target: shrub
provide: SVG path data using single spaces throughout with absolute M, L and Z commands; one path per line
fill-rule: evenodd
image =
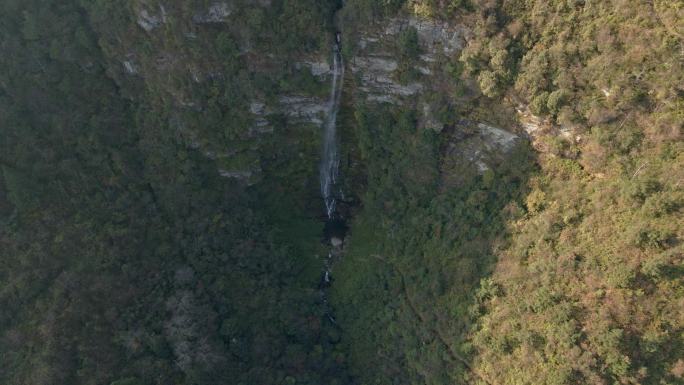
M 530 110 L 536 115 L 546 115 L 548 112 L 548 105 L 549 93 L 545 91 L 536 95 L 532 100 L 530 104 Z
M 481 72 L 478 76 L 478 80 L 480 88 L 484 95 L 489 97 L 493 97 L 497 96 L 500 92 L 499 86 L 498 79 L 495 73 L 488 70 L 486 70 Z
M 552 114 L 557 114 L 559 110 L 565 103 L 568 97 L 568 92 L 564 90 L 560 89 L 554 91 L 548 95 L 547 104 L 548 111 Z
M 420 53 L 420 49 L 418 35 L 416 28 L 411 26 L 401 31 L 397 39 L 399 51 L 400 55 L 404 60 L 413 61 L 417 60 Z

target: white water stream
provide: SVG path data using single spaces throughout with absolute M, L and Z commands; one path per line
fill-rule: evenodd
M 336 185 L 339 172 L 339 166 L 340 160 L 337 140 L 336 123 L 342 91 L 343 80 L 344 76 L 344 67 L 340 50 L 340 41 L 335 42 L 334 51 L 331 95 L 328 103 L 326 119 L 324 123 L 323 148 L 323 152 L 320 167 L 320 177 L 321 193 L 325 203 L 328 218 L 332 219 L 336 209 L 336 198 L 334 190 Z
M 328 223 L 333 223 L 340 218 L 336 210 L 337 198 L 336 194 L 339 190 L 336 186 L 338 181 L 340 160 L 336 125 L 343 85 L 344 73 L 344 67 L 340 49 L 340 34 L 336 33 L 333 53 L 332 87 L 327 109 L 327 113 L 323 128 L 322 156 L 319 171 L 321 194 L 325 204 Z M 339 246 L 333 240 L 337 238 L 331 238 L 332 247 L 325 262 L 324 273 L 319 287 L 322 300 L 324 304 L 326 316 L 332 324 L 337 324 L 329 304 L 326 291 L 332 280 L 332 267 L 334 255 L 334 249 Z

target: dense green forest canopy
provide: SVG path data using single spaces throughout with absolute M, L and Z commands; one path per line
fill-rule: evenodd
M 3 0 L 0 7 L 0 301 L 0 385 L 393 384 L 684 384 L 684 76 L 684 3 L 677 0 L 380 0 L 247 0 L 215 1 Z M 338 124 L 343 150 L 342 178 L 351 203 L 349 229 L 328 296 L 318 287 L 329 246 L 323 243 L 322 203 L 316 186 L 321 134 L 316 124 L 275 108 L 284 98 L 325 102 L 331 86 L 305 66 L 329 57 L 336 31 L 342 30 L 342 52 L 350 70 L 364 45 L 394 20 L 436 22 L 462 28 L 462 49 L 440 55 L 428 71 L 418 69 L 425 55 L 424 24 L 411 25 L 376 52 L 397 58 L 392 80 L 403 86 L 421 82 L 430 92 L 395 103 L 369 103 L 363 97 L 363 76 L 348 70 Z M 479 122 L 499 126 L 519 134 L 509 150 L 488 150 L 486 167 L 478 166 L 467 147 L 476 145 Z M 440 124 L 426 128 L 423 102 L 440 107 L 430 113 Z
M 352 371 L 367 383 L 606 384 L 610 383 L 681 384 L 684 370 L 682 218 L 684 83 L 681 25 L 674 22 L 684 10 L 680 2 L 529 1 L 413 2 L 406 5 L 414 13 L 444 20 L 457 20 L 472 26 L 472 33 L 454 65 L 455 82 L 476 80 L 483 95 L 461 111 L 460 116 L 482 118 L 477 105 L 500 101 L 519 111 L 521 124 L 539 130 L 532 133 L 536 166 L 529 168 L 530 153 L 523 148 L 504 164 L 480 176 L 462 178 L 468 172 L 454 167 L 447 153 L 405 145 L 425 140 L 419 131 L 416 139 L 405 139 L 402 124 L 359 109 L 356 125 L 369 175 L 363 210 L 355 219 L 346 257 L 341 263 L 342 282 L 333 288 L 346 329 L 342 339 L 349 346 Z M 363 23 L 393 8 L 389 3 L 383 10 L 361 1 L 357 12 L 346 10 L 348 23 Z M 436 143 L 449 141 L 449 131 L 443 131 Z M 460 181 L 450 189 L 438 188 L 454 180 Z M 407 177 L 406 169 L 421 176 L 421 180 Z
M 304 382 L 317 383 L 346 378 L 330 342 L 335 341 L 334 330 L 322 330 L 317 284 L 318 225 L 304 210 L 302 197 L 288 195 L 294 187 L 281 184 L 278 174 L 248 192 L 243 184 L 219 177 L 217 159 L 209 159 L 192 141 L 211 141 L 218 147 L 254 147 L 238 132 L 245 129 L 244 97 L 288 75 L 276 73 L 263 86 L 237 51 L 235 30 L 199 30 L 194 41 L 182 40 L 182 21 L 170 21 L 164 38 L 147 38 L 135 19 L 138 4 L 100 1 L 3 1 L 1 13 L 2 43 L 0 107 L 1 147 L 0 304 L 0 384 L 199 384 Z M 258 35 L 259 50 L 315 50 L 321 42 L 308 32 L 317 27 L 324 37 L 333 4 L 285 1 L 268 10 L 246 6 L 241 11 L 253 14 L 243 32 Z M 218 62 L 226 77 L 195 85 L 184 83 L 178 66 L 138 83 L 124 78 L 114 55 L 124 48 L 140 55 L 137 67 L 160 66 L 158 54 L 173 52 L 181 60 L 208 66 Z M 192 92 L 203 102 L 202 113 L 184 112 L 183 122 L 201 127 L 202 132 L 180 131 L 173 124 L 177 108 L 169 93 Z M 191 15 L 206 4 L 176 3 L 165 8 L 169 15 Z M 265 169 L 273 143 L 258 143 Z M 275 168 L 297 186 L 296 164 L 289 164 L 294 171 Z M 288 150 L 305 152 L 307 144 L 294 143 Z M 282 215 L 281 198 L 295 203 Z

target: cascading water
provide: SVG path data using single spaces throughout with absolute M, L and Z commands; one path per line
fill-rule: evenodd
M 327 115 L 324 123 L 323 144 L 323 150 L 320 167 L 320 182 L 321 194 L 325 204 L 327 219 L 324 231 L 332 246 L 325 263 L 325 268 L 319 287 L 322 301 L 324 305 L 326 316 L 333 325 L 337 324 L 328 301 L 326 289 L 330 286 L 332 278 L 332 267 L 335 256 L 339 254 L 339 246 L 341 246 L 344 235 L 340 235 L 340 230 L 345 229 L 344 222 L 337 211 L 337 198 L 336 193 L 341 193 L 337 188 L 340 158 L 338 149 L 337 126 L 337 117 L 342 93 L 344 74 L 344 67 L 342 57 L 340 52 L 341 34 L 337 32 L 333 49 L 332 88 L 327 108 Z
M 320 177 L 321 193 L 325 203 L 328 219 L 333 219 L 336 212 L 336 198 L 334 189 L 336 185 L 339 172 L 339 156 L 337 140 L 336 124 L 338 111 L 341 97 L 344 74 L 344 68 L 340 51 L 340 35 L 338 32 L 334 46 L 333 59 L 332 88 L 327 110 L 327 114 L 324 126 L 323 145 L 323 152 L 320 167 Z

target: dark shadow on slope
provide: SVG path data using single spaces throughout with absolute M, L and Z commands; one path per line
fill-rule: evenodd
M 534 152 L 522 138 L 506 144 L 493 142 L 486 129 L 472 122 L 464 122 L 440 133 L 419 129 L 415 113 L 386 107 L 369 108 L 359 105 L 356 112 L 356 138 L 367 172 L 366 188 L 362 207 L 350 225 L 349 240 L 344 257 L 336 268 L 336 281 L 332 288 L 332 302 L 343 329 L 343 344 L 349 351 L 353 373 L 365 381 L 383 384 L 406 384 L 415 383 L 446 384 L 480 376 L 470 369 L 470 353 L 466 338 L 476 312 L 476 296 L 482 280 L 490 275 L 496 262 L 496 251 L 506 243 L 509 222 L 524 213 L 523 204 L 528 178 L 535 168 Z

